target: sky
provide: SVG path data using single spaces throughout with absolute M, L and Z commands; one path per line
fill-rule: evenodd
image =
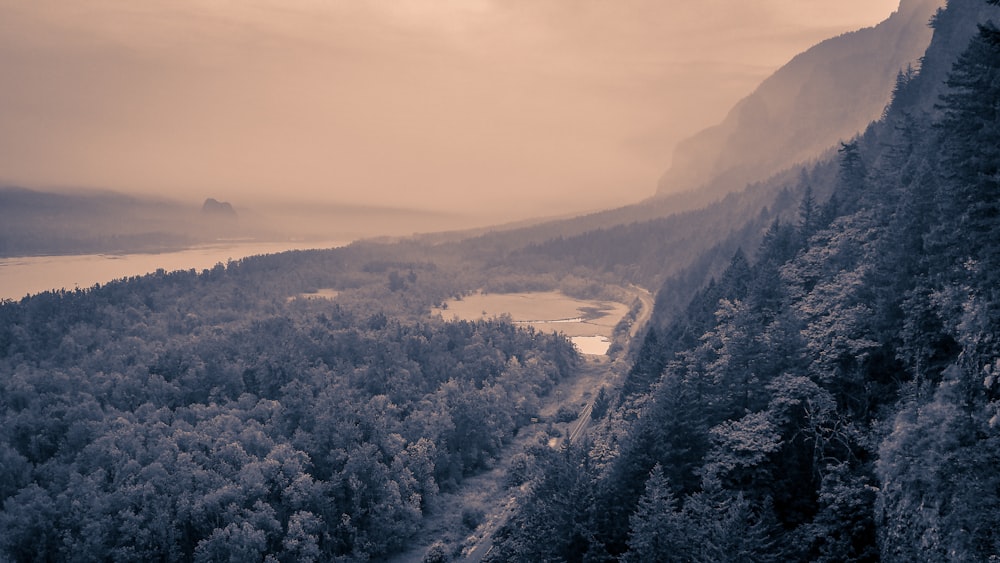
M 882 21 L 899 5 L 894 0 L 347 0 L 0 0 L 0 184 L 37 188 L 100 188 L 197 202 L 212 197 L 245 207 L 311 202 L 380 205 L 462 213 L 498 220 L 566 214 L 632 203 L 652 195 L 678 141 L 721 120 L 732 105 L 791 57 L 825 38 Z

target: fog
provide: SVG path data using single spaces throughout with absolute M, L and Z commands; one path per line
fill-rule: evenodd
M 722 119 L 729 107 L 781 64 L 819 40 L 884 20 L 899 0 L 761 0 L 620 0 L 613 2 L 562 0 L 101 0 L 0 0 L 0 183 L 43 188 L 85 186 L 197 201 L 211 196 L 244 207 L 313 202 L 419 208 L 495 221 L 571 213 L 630 203 L 652 195 L 677 141 Z

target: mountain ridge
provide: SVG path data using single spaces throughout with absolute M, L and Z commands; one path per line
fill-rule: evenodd
M 700 132 L 680 143 L 675 150 L 673 164 L 658 182 L 657 197 L 682 192 L 698 190 L 717 196 L 739 189 L 749 183 L 762 180 L 780 171 L 815 158 L 841 140 L 849 139 L 879 117 L 890 99 L 896 73 L 911 64 L 915 66 L 932 38 L 927 22 L 944 3 L 940 0 L 903 0 L 896 12 L 878 25 L 846 33 L 819 43 L 796 56 L 765 80 L 749 95 L 738 102 L 721 123 Z

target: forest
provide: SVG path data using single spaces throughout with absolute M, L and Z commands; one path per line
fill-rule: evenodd
M 286 295 L 297 283 L 273 280 L 272 272 L 316 253 L 248 259 L 201 272 L 165 272 L 71 292 L 50 292 L 0 306 L 0 499 L 0 549 L 16 561 L 257 560 L 369 560 L 397 550 L 413 535 L 428 504 L 439 491 L 454 489 L 465 476 L 492 464 L 502 445 L 536 414 L 537 400 L 573 369 L 579 357 L 565 337 L 518 328 L 506 321 L 448 322 L 408 311 L 406 298 L 392 302 L 394 292 L 419 302 L 434 290 L 419 288 L 429 264 L 366 262 L 355 267 L 334 251 L 320 267 L 343 293 L 334 301 Z
M 935 35 L 920 70 L 900 71 L 892 102 L 879 122 L 839 148 L 836 183 L 828 197 L 817 198 L 805 171 L 796 221 L 773 223 L 753 252 L 736 251 L 727 267 L 678 312 L 661 312 L 650 328 L 619 396 L 591 443 L 557 452 L 538 452 L 536 485 L 517 516 L 508 523 L 490 557 L 495 561 L 990 561 L 1000 556 L 1000 305 L 1000 106 L 1000 32 L 989 20 L 999 14 L 984 1 L 953 1 L 932 20 Z
M 587 228 L 559 225 L 452 238 L 356 243 L 347 247 L 246 258 L 201 271 L 158 272 L 78 290 L 47 292 L 0 305 L 0 561 L 382 561 L 416 541 L 438 498 L 499 463 L 507 445 L 531 425 L 548 393 L 579 370 L 582 359 L 564 337 L 515 326 L 507 319 L 444 322 L 430 308 L 475 291 L 558 290 L 589 298 L 632 283 L 658 291 L 653 318 L 623 360 L 629 363 L 622 384 L 603 392 L 588 439 L 555 449 L 539 443 L 518 455 L 507 481 L 521 494 L 514 512 L 494 537 L 487 561 L 991 561 L 1000 555 L 1000 139 L 1000 15 L 999 0 L 951 0 L 931 21 L 934 35 L 920 67 L 900 70 L 891 102 L 879 121 L 813 164 L 783 173 L 696 211 Z M 457 559 L 458 546 L 435 546 L 424 561 Z

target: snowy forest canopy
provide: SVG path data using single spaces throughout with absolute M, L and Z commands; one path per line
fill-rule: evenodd
M 835 158 L 748 189 L 696 213 L 515 244 L 519 233 L 486 235 L 459 242 L 375 244 L 247 259 L 200 272 L 163 272 L 74 292 L 49 292 L 0 306 L 0 560 L 367 560 L 387 557 L 411 541 L 432 499 L 493 464 L 515 434 L 530 423 L 543 396 L 578 369 L 580 358 L 564 338 L 527 331 L 506 321 L 448 322 L 428 315 L 430 307 L 474 289 L 601 291 L 610 283 L 662 284 L 653 317 L 590 441 L 562 449 L 532 448 L 519 458 L 519 484 L 527 496 L 493 542 L 492 561 L 985 561 L 1000 554 L 1000 129 L 1000 32 L 989 20 L 1000 16 L 993 0 L 953 0 L 933 19 L 934 37 L 920 68 L 900 71 L 891 104 L 880 121 L 840 148 Z M 677 249 L 686 225 L 701 224 L 699 246 Z M 301 292 L 335 288 L 337 300 L 303 299 Z

